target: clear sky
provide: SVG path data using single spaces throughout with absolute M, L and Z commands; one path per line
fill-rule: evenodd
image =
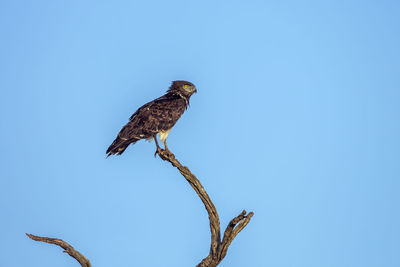
M 95 267 L 124 266 L 195 266 L 209 251 L 210 234 L 207 215 L 200 200 L 184 179 L 170 164 L 154 158 L 155 144 L 142 141 L 128 148 L 122 156 L 105 159 L 105 151 L 132 113 L 143 104 L 163 94 L 173 80 L 182 79 L 192 81 L 199 91 L 192 97 L 191 106 L 169 135 L 168 144 L 179 160 L 193 171 L 204 185 L 219 212 L 223 227 L 243 209 L 256 213 L 247 227 L 234 241 L 221 266 L 282 267 L 399 267 L 400 261 L 400 1 L 176 1 L 0 1 L 0 145 L 1 149 L 0 210 L 0 267 L 51 266 L 80 266 L 57 247 L 28 240 L 25 233 L 62 238 L 88 257 Z

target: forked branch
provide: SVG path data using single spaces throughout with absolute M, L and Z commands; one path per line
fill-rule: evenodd
M 169 150 L 164 150 L 158 147 L 157 152 L 161 159 L 169 162 L 179 170 L 179 171 L 189 183 L 198 195 L 206 208 L 208 215 L 210 224 L 211 238 L 211 242 L 209 255 L 202 260 L 196 267 L 216 267 L 224 258 L 230 245 L 239 232 L 244 229 L 249 222 L 253 215 L 253 211 L 248 213 L 244 210 L 236 217 L 232 219 L 226 228 L 221 242 L 221 236 L 219 216 L 215 207 L 204 188 L 194 174 L 191 173 L 189 169 L 181 164 Z M 64 251 L 79 262 L 82 267 L 91 267 L 90 261 L 66 242 L 60 239 L 36 236 L 31 234 L 27 234 L 28 237 L 34 240 L 57 245 L 64 249 Z
M 28 237 L 36 241 L 39 241 L 57 245 L 64 249 L 64 252 L 69 254 L 69 255 L 75 259 L 80 263 L 82 267 L 91 267 L 91 263 L 90 262 L 87 258 L 77 251 L 70 245 L 66 242 L 60 239 L 44 237 L 37 236 L 30 234 L 26 234 Z
M 204 205 L 208 213 L 210 225 L 211 237 L 210 253 L 196 267 L 215 267 L 223 260 L 231 243 L 238 233 L 246 227 L 254 213 L 250 212 L 248 213 L 244 210 L 236 217 L 232 219 L 225 230 L 222 242 L 221 240 L 220 223 L 217 211 L 215 207 L 204 188 L 196 177 L 187 167 L 182 165 L 169 150 L 164 150 L 157 146 L 157 153 L 160 157 L 162 159 L 171 163 L 175 167 L 176 167 L 197 193 Z

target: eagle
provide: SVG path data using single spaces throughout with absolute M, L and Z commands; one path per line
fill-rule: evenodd
M 172 84 L 164 95 L 140 107 L 130 118 L 128 123 L 121 129 L 116 138 L 106 151 L 107 157 L 111 155 L 121 155 L 130 144 L 134 144 L 141 139 L 146 139 L 150 142 L 154 138 L 157 148 L 157 152 L 160 148 L 157 141 L 157 133 L 160 140 L 164 143 L 165 151 L 169 152 L 166 141 L 168 134 L 181 116 L 188 107 L 190 98 L 193 94 L 197 92 L 195 85 L 190 82 L 181 80 L 172 81 Z

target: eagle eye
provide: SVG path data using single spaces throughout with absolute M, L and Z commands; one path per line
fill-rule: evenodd
M 186 83 L 184 86 L 184 89 L 187 89 L 188 87 L 188 85 Z

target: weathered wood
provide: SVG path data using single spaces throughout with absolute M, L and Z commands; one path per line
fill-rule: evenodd
M 254 214 L 253 212 L 247 213 L 244 209 L 239 215 L 232 219 L 226 228 L 222 240 L 221 239 L 220 223 L 218 214 L 216 209 L 210 198 L 198 179 L 196 177 L 187 167 L 182 165 L 169 150 L 162 149 L 157 145 L 157 149 L 156 153 L 164 160 L 170 162 L 173 166 L 177 168 L 195 191 L 203 203 L 208 213 L 210 227 L 211 237 L 210 252 L 196 267 L 216 267 L 224 258 L 230 245 L 239 232 L 245 228 Z M 64 251 L 74 258 L 80 263 L 82 267 L 91 267 L 90 261 L 66 242 L 60 239 L 36 236 L 28 233 L 27 236 L 34 240 L 57 245 L 64 249 Z
M 82 267 L 91 267 L 91 263 L 90 262 L 87 258 L 77 251 L 70 245 L 66 242 L 60 239 L 44 237 L 37 236 L 30 234 L 26 234 L 28 237 L 36 241 L 39 241 L 48 243 L 53 244 L 59 246 L 64 249 L 64 252 L 69 254 L 69 255 L 75 259 L 80 263 Z
M 230 245 L 239 232 L 245 228 L 254 214 L 252 211 L 248 213 L 244 210 L 236 217 L 232 219 L 225 230 L 222 242 L 221 240 L 220 223 L 218 214 L 216 209 L 210 198 L 198 179 L 196 177 L 189 169 L 181 164 L 169 150 L 165 150 L 157 146 L 157 150 L 156 152 L 160 157 L 162 159 L 169 162 L 179 170 L 179 171 L 189 183 L 198 195 L 203 203 L 208 213 L 210 226 L 211 238 L 210 250 L 209 255 L 202 260 L 196 267 L 215 267 L 221 262 L 226 255 Z

